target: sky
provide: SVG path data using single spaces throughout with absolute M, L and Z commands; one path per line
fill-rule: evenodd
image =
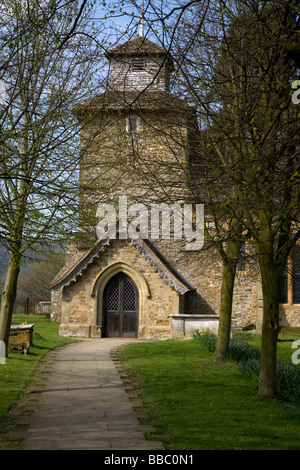
M 159 18 L 165 15 L 175 7 L 184 3 L 180 0 L 129 0 L 104 2 L 99 0 L 95 13 L 94 21 L 105 21 L 106 25 L 110 32 L 112 42 L 118 41 L 121 43 L 139 34 L 139 26 L 141 15 L 141 11 L 145 11 L 145 18 L 143 22 L 143 32 L 144 36 L 155 42 L 159 42 L 162 38 L 160 34 L 160 22 Z M 176 16 L 176 9 L 172 16 Z

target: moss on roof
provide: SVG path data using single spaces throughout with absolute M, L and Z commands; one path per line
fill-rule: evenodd
M 81 105 L 76 108 L 75 114 L 79 114 L 87 112 L 96 111 L 102 113 L 116 111 L 128 112 L 131 111 L 141 112 L 150 111 L 161 111 L 185 113 L 190 112 L 192 108 L 184 101 L 169 92 L 163 91 L 152 91 L 134 92 L 109 90 L 109 91 L 98 95 L 92 99 Z
M 167 51 L 163 48 L 144 37 L 139 37 L 133 39 L 110 50 L 105 53 L 105 55 L 108 59 L 113 57 L 122 56 L 150 55 L 168 55 Z

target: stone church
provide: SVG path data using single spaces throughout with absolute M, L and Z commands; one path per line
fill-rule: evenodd
M 51 319 L 60 323 L 60 335 L 80 337 L 134 337 L 154 339 L 178 338 L 189 336 L 195 327 L 218 328 L 218 316 L 222 275 L 222 263 L 213 247 L 201 246 L 201 249 L 188 249 L 187 238 L 176 236 L 174 228 L 166 232 L 149 219 L 137 218 L 140 225 L 131 225 L 133 212 L 155 206 L 177 207 L 188 200 L 186 180 L 189 150 L 192 140 L 191 123 L 194 118 L 193 110 L 181 98 L 169 92 L 173 63 L 169 52 L 142 36 L 140 36 L 107 52 L 106 56 L 110 69 L 110 80 L 107 91 L 78 107 L 75 113 L 81 124 L 81 143 L 82 151 L 80 173 L 81 195 L 79 214 L 79 237 L 75 244 L 68 247 L 65 266 L 52 283 Z M 233 328 L 260 328 L 262 304 L 257 271 L 246 258 L 239 263 L 234 295 Z M 281 311 L 282 321 L 299 327 L 298 315 L 300 308 L 299 290 L 292 287 L 291 271 L 299 281 L 300 256 L 297 250 L 293 269 L 286 275 Z M 99 236 L 99 204 L 102 208 L 114 206 L 116 216 L 105 235 Z M 162 215 L 154 220 L 162 224 Z

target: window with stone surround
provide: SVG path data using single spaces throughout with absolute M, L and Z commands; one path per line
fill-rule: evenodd
M 296 246 L 293 252 L 293 264 L 292 268 L 293 270 L 292 276 L 293 284 L 293 304 L 300 304 L 300 246 Z
M 288 260 L 288 262 L 282 278 L 279 295 L 279 301 L 281 304 L 294 305 L 300 305 L 300 245 L 296 245 L 294 249 Z
M 139 132 L 140 128 L 140 121 L 139 117 L 133 114 L 129 114 L 126 118 L 126 132 L 129 133 L 135 133 Z
M 240 273 L 245 273 L 246 271 L 246 242 L 243 242 L 240 248 L 239 261 L 238 259 L 237 270 Z
M 288 302 L 288 271 L 287 267 L 286 267 L 281 280 L 281 284 L 279 290 L 279 303 L 283 304 L 287 304 Z

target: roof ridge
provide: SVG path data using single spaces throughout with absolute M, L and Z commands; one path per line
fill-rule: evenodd
M 170 285 L 177 291 L 182 294 L 195 289 L 173 266 L 150 239 L 144 240 L 140 236 L 136 239 L 132 239 L 130 236 L 126 241 L 130 240 L 135 247 L 142 250 L 144 246 L 150 253 L 151 262 L 148 257 L 149 262 L 156 265 L 157 270 L 167 282 L 166 276 L 169 276 L 170 280 Z M 84 253 L 74 265 L 58 279 L 54 280 L 50 287 L 52 289 L 60 287 L 62 288 L 67 285 L 75 281 L 78 276 L 81 276 L 83 270 L 85 270 L 99 255 L 103 251 L 104 247 L 110 244 L 111 240 L 107 233 L 93 245 L 91 249 Z
M 105 56 L 108 58 L 121 55 L 137 55 L 138 53 L 148 55 L 169 55 L 168 51 L 161 46 L 145 37 L 138 37 L 130 40 L 122 44 L 120 44 L 113 48 L 105 52 Z
M 86 102 L 77 106 L 75 110 L 76 111 L 80 112 L 93 106 L 97 106 L 102 105 L 103 110 L 124 109 L 132 109 L 159 110 L 164 109 L 169 112 L 171 110 L 192 112 L 193 109 L 188 103 L 176 95 L 167 90 L 143 91 L 128 91 L 109 89 L 104 92 L 97 95 L 90 99 Z

